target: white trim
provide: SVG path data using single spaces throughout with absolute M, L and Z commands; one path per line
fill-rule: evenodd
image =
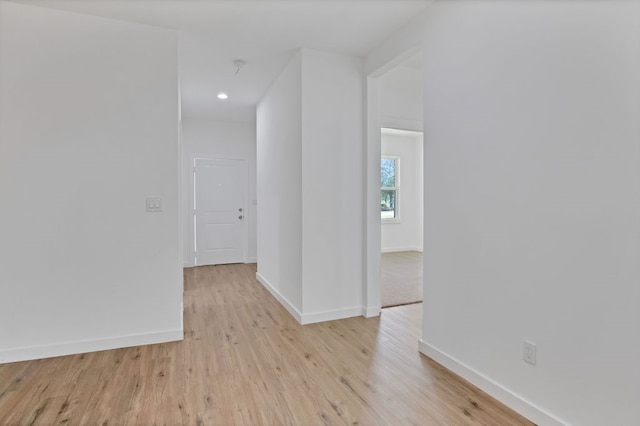
M 163 343 L 183 340 L 184 336 L 183 329 L 178 330 L 169 330 L 142 334 L 126 335 L 117 337 L 57 343 L 49 345 L 33 346 L 4 350 L 0 350 L 0 364 L 5 363 L 24 361 L 62 356 L 137 346 Z
M 188 207 L 186 220 L 188 228 L 188 252 L 187 250 L 188 259 L 191 265 L 195 266 L 195 252 L 194 229 L 195 231 L 194 222 L 194 200 L 195 196 L 194 192 L 195 190 L 194 185 L 195 159 L 200 156 L 193 154 L 189 156 L 187 167 L 187 184 L 188 188 L 186 197 L 188 197 L 187 206 Z
M 244 262 L 249 264 L 253 263 L 257 263 L 257 257 L 250 257 Z
M 381 249 L 381 252 L 384 253 L 398 252 L 411 251 L 423 252 L 423 247 L 391 247 L 389 248 L 385 248 Z
M 183 190 L 184 170 L 183 171 L 184 163 L 183 132 L 180 109 L 179 111 L 178 132 L 178 183 L 178 197 L 179 201 L 178 216 L 179 259 L 183 259 L 183 269 L 188 261 L 188 259 L 185 259 L 184 244 L 185 239 L 184 230 L 185 223 L 184 212 L 185 195 Z M 182 290 L 184 293 L 184 280 L 182 280 Z M 180 85 L 178 81 L 178 92 L 180 92 Z M 178 38 L 178 50 L 180 45 L 180 41 Z M 184 296 L 180 299 L 183 303 Z
M 183 264 L 183 268 L 186 268 L 195 267 L 195 264 L 194 266 L 193 262 L 188 261 L 184 261 Z
M 275 298 L 279 301 L 282 306 L 300 323 L 302 323 L 302 314 L 296 309 L 294 305 L 289 302 L 285 297 L 281 295 L 279 291 L 272 286 L 271 283 L 258 272 L 256 274 L 256 278 L 271 294 Z
M 402 222 L 400 218 L 398 217 L 394 218 L 381 218 L 381 223 L 382 225 L 386 225 L 401 224 Z M 399 199 L 398 197 L 397 195 L 397 199 Z M 396 209 L 397 211 L 400 209 Z
M 479 372 L 466 365 L 460 361 L 420 339 L 418 343 L 419 345 L 419 352 L 445 367 L 479 388 L 491 396 L 535 423 L 541 425 L 564 425 L 568 424 L 542 409 Z
M 364 222 L 366 251 L 365 264 L 365 282 L 363 288 L 363 307 L 381 305 L 381 255 L 380 251 L 381 243 L 380 187 L 381 129 L 378 122 L 378 78 L 374 76 L 368 76 L 366 82 L 366 136 L 365 157 L 366 181 Z
M 362 307 L 362 315 L 366 318 L 376 317 L 380 315 L 381 311 L 381 306 L 377 306 L 373 307 Z
M 272 286 L 270 282 L 259 273 L 256 273 L 256 278 L 287 311 L 302 325 L 348 318 L 362 315 L 364 313 L 364 309 L 360 306 L 335 310 L 318 312 L 307 314 L 303 314 L 276 289 Z
M 380 127 L 401 130 L 406 130 L 418 132 L 423 132 L 423 124 L 422 120 L 409 119 L 398 117 L 384 116 L 380 116 L 379 121 Z
M 329 321 L 344 319 L 363 315 L 362 314 L 362 306 L 346 308 L 341 309 L 304 314 L 302 316 L 301 324 L 308 324 Z

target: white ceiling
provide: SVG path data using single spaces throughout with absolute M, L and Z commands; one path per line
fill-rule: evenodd
M 304 47 L 353 55 L 364 56 L 390 35 L 426 8 L 431 0 L 237 0 L 231 1 L 199 0 L 13 0 L 19 2 L 180 30 L 181 48 L 180 52 L 182 107 L 183 116 L 216 119 L 249 121 L 254 119 L 256 103 L 286 64 L 297 48 Z M 243 58 L 247 63 L 236 76 L 233 59 Z M 222 102 L 215 97 L 219 91 L 226 91 L 230 98 Z

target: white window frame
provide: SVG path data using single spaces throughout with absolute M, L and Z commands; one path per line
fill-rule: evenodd
M 395 164 L 395 187 L 380 187 L 381 194 L 383 190 L 395 190 L 395 218 L 381 218 L 381 222 L 384 224 L 401 223 L 400 214 L 400 157 L 396 156 L 390 156 L 382 155 L 380 159 L 389 159 L 394 160 Z

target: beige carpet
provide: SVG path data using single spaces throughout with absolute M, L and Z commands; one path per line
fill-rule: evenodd
M 422 301 L 423 277 L 423 253 L 414 251 L 407 251 L 405 252 L 383 253 L 381 263 L 382 303 L 382 307 L 388 307 L 420 302 Z

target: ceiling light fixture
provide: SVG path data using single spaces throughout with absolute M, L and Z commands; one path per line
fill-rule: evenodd
M 237 59 L 233 62 L 236 67 L 236 70 L 234 75 L 237 75 L 242 67 L 245 65 L 246 65 L 246 61 L 241 59 Z
M 218 99 L 219 99 L 223 100 L 228 98 L 228 95 L 225 93 L 221 92 L 217 94 Z

